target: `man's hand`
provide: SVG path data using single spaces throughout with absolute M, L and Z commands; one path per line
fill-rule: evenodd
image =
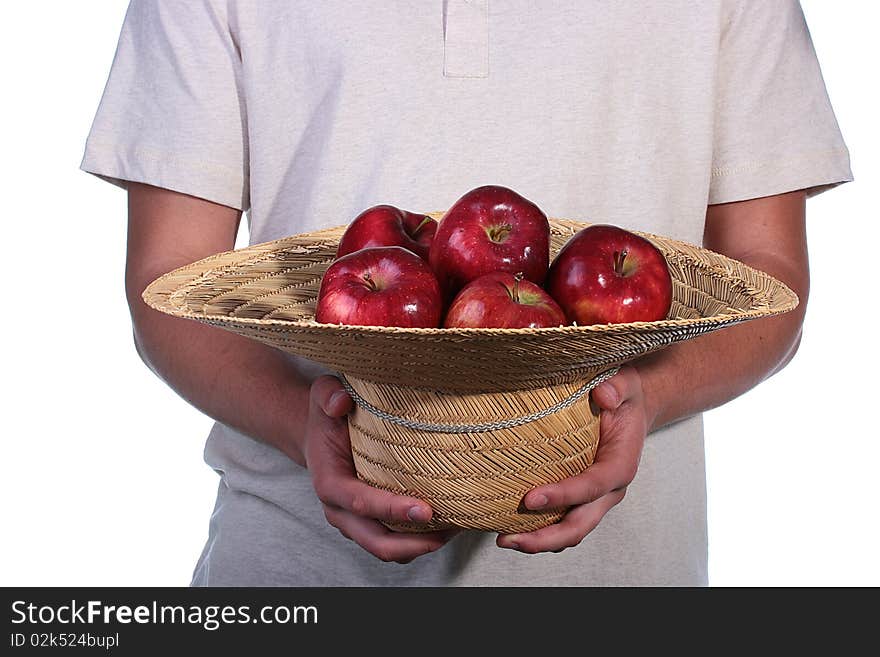
M 619 373 L 592 391 L 593 400 L 602 410 L 600 421 L 600 440 L 594 464 L 582 473 L 553 484 L 538 487 L 528 493 L 523 500 L 526 508 L 533 510 L 571 507 L 560 522 L 528 533 L 505 535 L 499 535 L 496 542 L 499 547 L 515 549 L 526 553 L 557 552 L 578 545 L 599 523 L 608 512 L 624 498 L 627 487 L 635 477 L 645 439 L 650 423 L 639 373 L 634 367 L 622 367 Z
M 325 375 L 315 380 L 311 387 L 310 404 L 306 434 L 305 456 L 316 492 L 323 505 L 327 521 L 344 535 L 381 560 L 408 563 L 417 557 L 437 550 L 456 534 L 456 530 L 419 533 L 402 533 L 389 530 L 378 521 L 428 523 L 432 516 L 432 508 L 426 503 L 416 498 L 398 495 L 369 486 L 357 478 L 352 457 L 346 416 L 352 408 L 352 401 L 336 378 Z
M 627 486 L 634 479 L 647 432 L 723 404 L 748 390 L 784 366 L 794 354 L 798 345 L 809 289 L 809 275 L 805 223 L 805 190 L 707 207 L 703 246 L 766 272 L 787 284 L 801 298 L 799 308 L 780 316 L 743 324 L 672 345 L 643 357 L 593 391 L 593 399 L 602 410 L 600 442 L 595 463 L 583 473 L 555 484 L 538 487 L 527 494 L 524 501 L 529 509 L 571 507 L 559 523 L 530 533 L 498 536 L 497 545 L 530 553 L 561 550 L 578 544 L 623 497 Z
M 232 428 L 274 446 L 300 465 L 308 465 L 329 523 L 383 561 L 406 562 L 441 547 L 455 531 L 408 534 L 389 531 L 378 520 L 428 522 L 432 513 L 430 506 L 417 499 L 399 496 L 370 487 L 356 478 L 345 417 L 352 405 L 337 379 L 323 376 L 312 383 L 313 374 L 279 350 L 232 333 L 165 315 L 147 307 L 140 295 L 150 281 L 173 268 L 234 247 L 240 211 L 169 190 L 133 183 L 129 184 L 129 234 L 126 281 L 138 350 L 145 362 L 179 394 L 201 411 Z M 308 413 L 307 427 L 298 419 Z M 217 361 L 225 363 L 218 372 Z

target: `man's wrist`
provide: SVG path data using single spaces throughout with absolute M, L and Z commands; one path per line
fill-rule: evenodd
M 632 365 L 639 375 L 643 398 L 643 404 L 646 420 L 646 425 L 649 433 L 658 429 L 669 421 L 665 418 L 665 411 L 667 407 L 670 388 L 668 384 L 669 377 L 665 376 L 665 368 L 660 354 L 654 353 L 636 360 Z
M 279 448 L 290 458 L 302 466 L 306 467 L 306 433 L 305 429 L 308 419 L 311 381 L 296 380 L 290 382 L 284 396 L 284 407 L 280 409 L 278 415 L 280 420 L 277 432 L 279 443 Z

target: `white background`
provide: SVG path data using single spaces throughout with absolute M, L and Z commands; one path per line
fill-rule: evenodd
M 0 585 L 186 585 L 205 538 L 218 479 L 200 458 L 210 420 L 187 405 L 142 365 L 133 348 L 123 286 L 125 219 L 125 193 L 77 170 L 85 141 L 111 62 L 127 2 L 44 1 L 0 5 L 0 67 L 4 100 L 0 104 L 0 179 L 3 191 L 2 324 L 3 417 L 0 492 Z M 876 420 L 878 359 L 876 347 L 880 237 L 876 193 L 880 161 L 879 107 L 874 97 L 880 52 L 875 31 L 880 19 L 877 2 L 804 0 L 803 4 L 836 112 L 851 152 L 856 181 L 808 202 L 813 287 L 800 354 L 784 372 L 732 403 L 706 415 L 712 585 L 880 585 L 877 470 L 880 465 L 880 435 Z

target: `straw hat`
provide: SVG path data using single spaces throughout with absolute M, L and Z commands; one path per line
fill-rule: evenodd
M 529 531 L 557 521 L 565 509 L 530 513 L 521 506 L 522 497 L 530 488 L 581 472 L 592 463 L 598 441 L 598 414 L 589 401 L 589 390 L 622 363 L 665 346 L 738 323 L 784 313 L 797 306 L 797 295 L 775 278 L 707 249 L 643 232 L 665 255 L 673 278 L 673 301 L 668 320 L 650 322 L 532 329 L 412 329 L 318 324 L 313 318 L 322 275 L 333 260 L 344 226 L 289 237 L 213 256 L 168 273 L 150 284 L 142 296 L 148 305 L 162 312 L 217 326 L 318 362 L 337 372 L 357 403 L 348 420 L 357 475 L 374 486 L 422 498 L 434 507 L 434 521 L 422 531 L 452 526 L 503 532 Z M 586 223 L 551 218 L 551 257 Z

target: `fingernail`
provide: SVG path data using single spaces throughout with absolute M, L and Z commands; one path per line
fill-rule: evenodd
M 333 393 L 330 398 L 327 405 L 327 409 L 331 409 L 343 399 L 347 397 L 347 392 L 340 390 Z
M 512 535 L 507 537 L 508 541 L 506 547 L 510 549 L 519 550 L 520 546 L 519 542 L 520 536 L 518 535 Z
M 430 520 L 431 515 L 429 510 L 423 507 L 417 506 L 411 506 L 407 512 L 407 516 L 411 522 L 426 523 Z
M 607 398 L 610 402 L 612 406 L 617 407 L 620 402 L 618 394 L 614 386 L 608 383 L 603 383 L 601 386 L 604 392 L 603 393 Z
M 536 510 L 544 507 L 548 504 L 549 500 L 547 496 L 542 494 L 539 494 L 528 497 L 526 500 L 526 505 L 528 509 Z

